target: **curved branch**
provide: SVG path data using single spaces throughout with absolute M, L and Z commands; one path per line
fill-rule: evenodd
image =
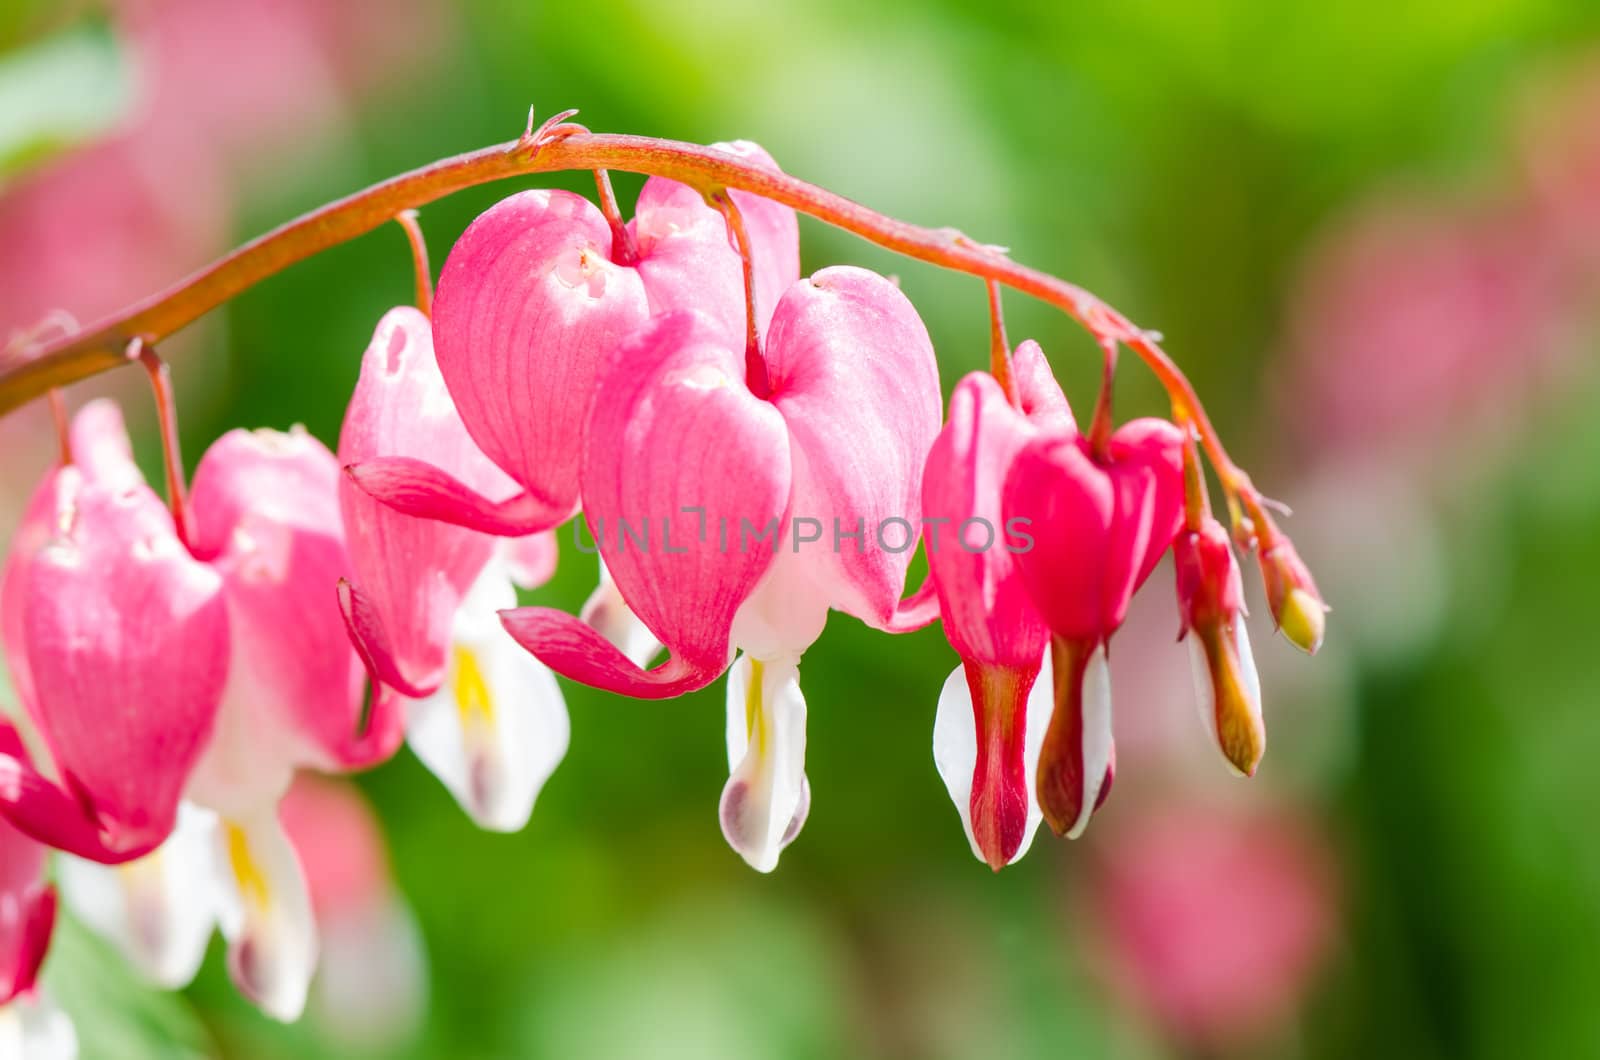
M 1171 397 L 1177 413 L 1191 418 L 1226 490 L 1251 492 L 1248 478 L 1230 460 L 1188 380 L 1148 334 L 1081 287 L 1009 260 L 1003 253 L 977 244 L 953 229 L 931 229 L 892 219 L 836 194 L 784 173 L 761 169 L 714 148 L 636 135 L 594 134 L 559 124 L 513 141 L 446 159 L 392 178 L 310 212 L 259 237 L 167 289 L 95 324 L 0 360 L 0 416 L 50 390 L 125 364 L 123 352 L 134 339 L 155 343 L 292 264 L 379 227 L 404 210 L 420 207 L 464 188 L 505 178 L 566 170 L 616 170 L 674 179 L 704 192 L 727 188 L 749 192 L 788 206 L 906 256 L 1001 283 L 1062 309 L 1100 340 L 1125 343 L 1150 365 Z

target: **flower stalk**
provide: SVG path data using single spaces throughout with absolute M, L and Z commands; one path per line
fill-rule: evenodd
M 1012 369 L 1012 356 L 1003 316 L 1002 287 L 996 280 L 986 280 L 991 327 L 990 373 L 999 383 L 1009 403 L 1015 408 L 1020 408 L 1020 401 Z
M 432 317 L 433 287 L 432 276 L 426 242 L 419 223 L 418 212 L 413 209 L 399 211 L 394 220 L 405 232 L 412 258 L 415 278 L 415 298 L 417 307 L 424 316 Z
M 159 428 L 161 437 L 168 499 L 177 538 L 187 548 L 193 541 L 193 521 L 187 493 L 186 478 L 182 458 L 176 418 L 176 405 L 169 368 L 157 353 L 153 345 L 141 338 L 135 338 L 129 343 L 126 354 L 128 360 L 138 362 L 146 371 L 157 407 Z
M 741 259 L 746 325 L 746 383 L 758 397 L 765 397 L 771 392 L 765 362 L 762 356 L 756 302 L 755 267 L 750 237 L 741 212 L 729 194 L 723 189 L 708 195 L 708 200 L 722 215 L 727 225 L 730 239 Z

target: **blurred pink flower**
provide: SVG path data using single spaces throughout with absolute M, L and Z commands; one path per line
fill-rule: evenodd
M 427 967 L 421 936 L 408 907 L 393 885 L 388 855 L 378 819 L 355 785 L 303 772 L 280 805 L 280 819 L 302 861 L 322 942 L 321 961 L 310 1004 L 317 1022 L 349 1049 L 378 1050 L 396 1047 L 412 1037 L 422 1021 L 426 1003 Z
M 305 144 L 343 132 L 356 94 L 383 81 L 396 82 L 402 69 L 413 77 L 416 64 L 447 39 L 448 20 L 434 0 L 201 0 L 119 0 L 120 24 L 134 51 L 145 91 L 138 118 L 143 125 L 188 127 L 241 168 L 275 161 L 289 145 L 301 153 Z
M 388 899 L 390 892 L 390 866 L 379 820 L 355 785 L 315 774 L 300 773 L 279 805 L 279 818 L 302 860 L 314 913 L 321 923 Z
M 1389 448 L 1438 437 L 1447 426 L 1456 431 L 1527 390 L 1547 349 L 1560 304 L 1560 280 L 1543 240 L 1516 212 L 1464 209 L 1419 202 L 1389 201 L 1368 205 L 1331 231 L 1311 252 L 1290 301 L 1288 374 L 1283 416 L 1304 447 Z
M 1132 1007 L 1154 1019 L 1165 1033 L 1184 1043 L 1214 1046 L 1258 1038 L 1292 1018 L 1334 943 L 1338 929 L 1337 888 L 1333 861 L 1314 819 L 1298 814 L 1242 809 L 1225 801 L 1188 798 L 1147 805 L 1103 833 L 1089 892 L 1092 918 L 1105 934 L 1112 983 Z
M 219 250 L 227 235 L 231 203 L 210 151 L 183 132 L 143 131 L 116 137 L 67 156 L 31 174 L 0 196 L 0 241 L 6 248 L 6 266 L 0 281 L 0 345 L 14 332 L 28 329 L 53 310 L 65 310 L 85 324 L 161 288 L 203 264 Z

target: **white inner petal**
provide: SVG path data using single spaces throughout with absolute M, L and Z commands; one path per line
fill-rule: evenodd
M 776 866 L 782 849 L 796 837 L 809 810 L 809 786 L 804 772 L 806 705 L 799 683 L 797 655 L 762 661 L 741 653 L 730 669 L 727 690 L 727 744 L 730 775 L 719 804 L 723 831 L 730 845 L 756 870 L 769 873 Z
M 143 977 L 163 989 L 179 989 L 191 982 L 202 961 L 217 918 L 218 897 L 213 855 L 216 819 L 211 812 L 186 802 L 180 805 L 176 828 L 163 844 L 147 856 L 119 866 L 108 866 L 66 855 L 59 857 L 57 875 L 64 901 L 78 919 L 114 945 Z
M 985 859 L 976 842 L 971 820 L 971 793 L 977 761 L 976 726 L 970 691 L 963 666 L 958 665 L 947 678 L 942 687 L 936 709 L 933 736 L 933 750 L 935 765 L 958 812 L 972 852 L 980 861 Z
M 317 962 L 318 942 L 306 882 L 297 856 L 276 816 L 276 806 L 268 806 L 245 818 L 220 820 L 215 835 L 216 874 L 222 880 L 219 923 L 228 944 L 228 967 L 237 988 L 266 1014 L 285 1023 L 299 1019 Z
M 646 668 L 663 647 L 651 631 L 634 613 L 623 598 L 602 559 L 599 565 L 599 583 L 580 610 L 580 619 L 599 632 L 637 666 Z
M 1111 695 L 1110 675 L 1105 645 L 1096 646 L 1085 668 L 1081 693 L 1082 711 L 1082 752 L 1084 791 L 1079 817 L 1067 834 L 1068 838 L 1078 838 L 1087 826 L 1109 767 L 1112 750 Z
M 935 765 L 958 812 L 973 855 L 981 861 L 985 860 L 976 842 L 971 820 L 971 795 L 977 767 L 977 737 L 976 720 L 964 668 L 958 665 L 943 685 L 936 710 L 933 739 Z M 1010 863 L 1014 864 L 1027 853 L 1043 817 L 1035 789 L 1038 764 L 1054 704 L 1051 654 L 1048 647 L 1042 653 L 1041 669 L 1030 690 L 1026 705 L 1023 766 L 1028 798 L 1028 816 L 1022 840 Z
M 20 996 L 0 1007 L 0 1058 L 7 1060 L 77 1060 L 78 1044 L 74 1028 L 70 1020 L 44 991 L 36 991 L 30 996 Z
M 562 693 L 552 672 L 513 640 L 500 624 L 495 612 L 515 604 L 515 592 L 503 569 L 487 569 L 458 609 L 445 681 L 433 696 L 407 703 L 407 741 L 420 760 L 434 773 L 481 828 L 505 832 L 519 831 L 529 819 L 538 794 L 568 750 L 571 728 Z

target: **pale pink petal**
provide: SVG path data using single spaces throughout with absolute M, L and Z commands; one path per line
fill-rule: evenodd
M 279 798 L 297 767 L 340 769 L 375 764 L 394 752 L 402 735 L 396 719 L 358 734 L 364 695 L 364 667 L 346 639 L 334 586 L 350 566 L 338 503 L 339 469 L 333 454 L 301 428 L 289 433 L 231 430 L 206 452 L 196 472 L 191 498 L 196 515 L 196 549 L 223 576 L 234 650 L 216 734 L 195 776 L 194 798 L 216 809 L 234 812 Z
M 58 537 L 35 556 L 28 571 L 22 633 L 34 687 L 39 730 L 65 783 L 89 802 L 111 850 L 126 850 L 161 840 L 173 827 L 180 794 L 210 733 L 228 668 L 228 618 L 219 575 L 193 559 L 175 537 L 168 511 L 149 489 L 110 490 L 87 481 L 65 495 L 57 514 Z
M 559 549 L 556 531 L 550 530 L 501 542 L 499 552 L 511 578 L 520 589 L 535 590 L 547 583 L 554 574 L 558 563 Z
M 708 683 L 725 669 L 731 657 L 730 631 L 734 616 L 774 557 L 765 546 L 742 547 L 741 529 L 781 521 L 789 491 L 787 438 L 778 411 L 754 397 L 744 385 L 744 356 L 719 336 L 714 322 L 698 314 L 678 312 L 656 317 L 625 344 L 595 403 L 583 473 L 584 516 L 625 601 L 672 654 L 672 659 L 646 674 L 580 620 L 535 607 L 506 615 L 507 629 L 557 672 L 614 691 L 660 698 Z
M 442 680 L 451 623 L 457 604 L 492 553 L 493 540 L 473 531 L 395 513 L 346 480 L 338 487 L 355 585 L 368 608 L 362 628 L 383 631 L 369 640 L 382 643 L 406 687 L 431 691 Z M 429 320 L 415 309 L 398 308 L 384 315 L 364 356 L 361 375 L 345 417 L 337 457 L 344 466 L 380 456 L 412 457 L 430 463 L 482 496 L 501 500 L 516 492 L 516 485 L 477 448 L 458 416 L 435 363 Z
M 941 405 L 937 368 L 927 331 L 906 297 L 891 282 L 862 268 L 829 268 L 789 288 L 775 313 L 767 342 L 766 361 L 772 399 L 788 428 L 793 465 L 791 516 L 806 532 L 787 536 L 810 538 L 819 523 L 821 539 L 799 546 L 814 561 L 817 580 L 829 587 L 829 604 L 880 628 L 892 623 L 903 590 L 907 567 L 921 531 L 920 483 L 924 459 L 939 429 Z M 842 537 L 860 529 L 861 539 Z
M 758 324 L 764 333 L 782 296 L 800 277 L 798 217 L 792 208 L 744 191 L 732 190 L 729 195 L 742 216 L 752 247 Z M 780 167 L 767 151 L 753 141 L 717 142 L 709 146 L 732 155 L 745 164 L 780 172 Z
M 328 1034 L 340 1055 L 393 1055 L 413 1040 L 428 1018 L 429 974 L 425 941 L 415 916 L 400 895 L 388 891 L 372 903 L 331 919 L 319 919 L 320 955 L 309 1012 L 320 1032 Z
M 893 617 L 883 628 L 886 632 L 897 633 L 913 632 L 926 626 L 940 618 L 940 607 L 936 585 L 931 577 L 927 577 L 912 594 L 901 600 Z
M 441 370 L 468 430 L 480 447 L 538 501 L 536 511 L 569 513 L 577 506 L 580 444 L 597 373 L 613 349 L 650 314 L 638 272 L 612 262 L 612 232 L 599 210 L 584 198 L 565 191 L 531 190 L 506 198 L 475 219 L 455 244 L 442 270 L 435 301 L 433 330 Z
M 1044 432 L 1068 432 L 1076 430 L 1075 420 L 1067 400 L 1052 372 L 1042 349 L 1035 340 L 1030 339 L 1020 342 L 1013 353 L 1011 368 L 1022 411 L 1034 426 Z
M 119 406 L 109 399 L 97 399 L 86 404 L 72 417 L 69 433 L 69 442 L 74 464 L 89 477 L 115 488 L 133 488 L 145 482 L 133 458 L 132 448 Z
M 653 177 L 646 181 L 638 198 L 636 220 L 631 224 L 641 255 L 638 270 L 648 293 L 653 314 L 674 309 L 698 309 L 718 322 L 729 341 L 744 342 L 746 327 L 742 264 L 728 234 L 725 220 L 694 188 L 664 178 Z M 799 278 L 798 225 L 793 209 L 738 190 L 730 194 L 744 221 L 753 256 L 758 331 L 765 334 L 782 294 Z M 745 140 L 711 145 L 748 163 L 776 171 L 779 167 L 761 147 Z
M 56 513 L 69 503 L 65 494 L 77 489 L 82 477 L 97 480 L 112 489 L 137 489 L 145 483 L 136 465 L 119 407 L 113 402 L 102 398 L 86 405 L 74 415 L 68 437 L 74 461 L 70 469 L 54 468 L 32 495 L 11 541 L 4 574 L 0 579 L 0 633 L 13 688 L 30 716 L 34 709 L 31 674 L 22 644 L 22 619 L 27 567 L 38 552 L 58 530 Z

